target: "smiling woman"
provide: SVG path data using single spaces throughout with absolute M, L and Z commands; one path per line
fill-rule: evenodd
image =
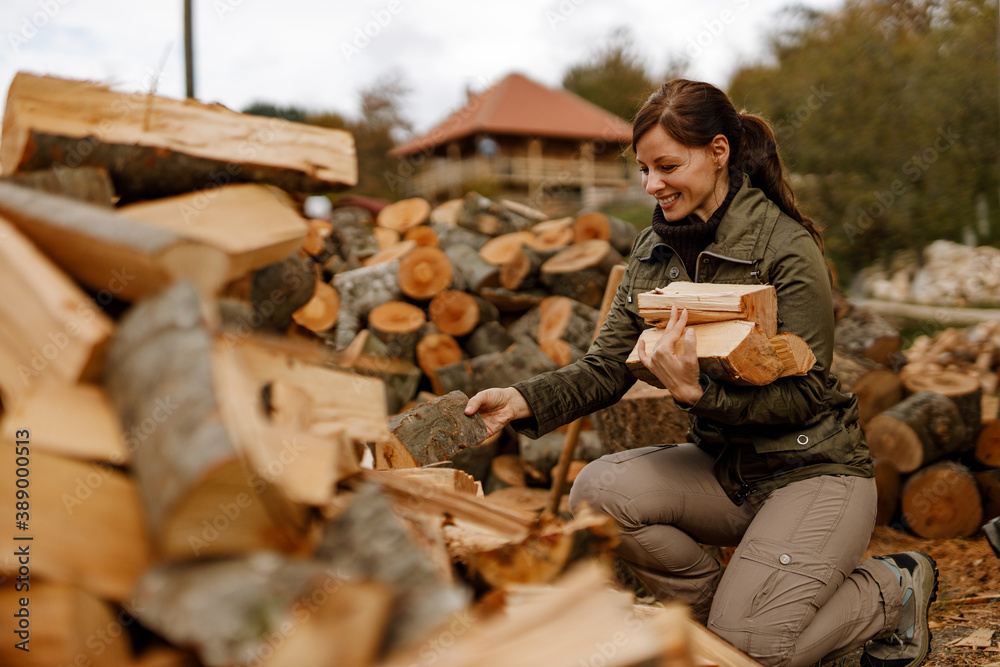
M 611 454 L 588 465 L 574 481 L 569 503 L 575 512 L 586 504 L 614 517 L 623 535 L 618 555 L 657 598 L 682 600 L 711 630 L 765 665 L 802 666 L 866 645 L 861 665 L 891 667 L 918 666 L 929 652 L 928 608 L 937 591 L 934 560 L 919 551 L 861 560 L 874 524 L 876 494 L 871 457 L 858 424 L 858 400 L 829 372 L 834 342 L 831 282 L 817 228 L 798 209 L 769 124 L 758 116 L 737 112 L 724 92 L 707 83 L 674 79 L 653 94 L 635 117 L 632 142 L 646 191 L 655 199 L 651 226 L 636 238 L 625 273 L 600 335 L 587 354 L 574 364 L 504 389 L 488 389 L 470 398 L 466 412 L 479 412 L 492 433 L 509 423 L 517 430 L 533 438 L 618 400 L 634 381 L 626 362 L 634 346 L 644 367 L 691 417 L 690 443 L 639 448 Z M 645 346 L 637 295 L 676 280 L 721 284 L 774 285 L 777 333 L 798 335 L 817 361 L 807 372 L 750 388 L 700 369 L 687 310 L 673 310 L 657 341 Z M 724 571 L 702 545 L 739 546 Z

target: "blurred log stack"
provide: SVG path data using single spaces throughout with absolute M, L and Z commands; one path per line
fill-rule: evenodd
M 842 298 L 837 301 L 836 345 L 832 367 L 845 389 L 859 396 L 860 422 L 875 461 L 879 499 L 876 523 L 900 526 L 923 538 L 945 538 L 974 535 L 985 521 L 1000 514 L 1000 422 L 998 418 L 997 383 L 1000 370 L 1000 322 L 981 323 L 965 329 L 948 328 L 938 331 L 938 322 L 927 323 L 935 333 L 917 335 L 907 349 L 901 352 L 902 338 L 897 329 L 867 306 L 853 305 Z
M 567 364 L 587 348 L 609 270 L 629 249 L 631 229 L 598 214 L 553 221 L 520 204 L 491 201 L 476 194 L 433 208 L 420 199 L 383 204 L 354 195 L 327 220 L 305 220 L 301 213 L 304 194 L 336 192 L 357 180 L 353 138 L 344 132 L 234 113 L 220 106 L 113 92 L 100 85 L 18 74 L 8 93 L 0 154 L 0 427 L 7 454 L 0 459 L 0 515 L 9 520 L 1 558 L 2 664 L 176 667 L 181 665 L 350 666 L 414 663 L 556 665 L 711 664 L 707 657 L 733 651 L 694 626 L 681 606 L 635 615 L 629 596 L 613 593 L 604 562 L 619 537 L 609 519 L 584 511 L 572 519 L 538 512 L 561 443 L 487 437 L 481 419 L 462 414 L 469 394 Z M 636 393 L 645 414 L 672 411 L 669 395 Z M 606 448 L 590 436 L 580 438 L 577 456 L 592 460 Z

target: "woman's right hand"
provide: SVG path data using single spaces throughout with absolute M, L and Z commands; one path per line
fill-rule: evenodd
M 533 416 L 533 412 L 522 394 L 514 388 L 491 388 L 479 392 L 470 399 L 465 409 L 465 415 L 471 415 L 477 413 L 481 416 L 491 436 L 497 433 L 510 421 Z

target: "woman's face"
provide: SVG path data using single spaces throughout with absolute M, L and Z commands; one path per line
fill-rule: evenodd
M 639 138 L 636 144 L 636 154 L 644 189 L 655 198 L 666 220 L 672 223 L 681 220 L 693 213 L 703 221 L 707 220 L 723 201 L 728 190 L 728 181 L 721 176 L 726 174 L 725 160 L 728 156 L 728 142 L 720 154 L 718 147 L 720 136 L 710 146 L 702 148 L 690 148 L 679 143 L 660 125 L 656 125 Z

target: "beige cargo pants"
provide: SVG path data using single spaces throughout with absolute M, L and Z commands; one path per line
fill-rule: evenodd
M 805 666 L 852 651 L 873 637 L 888 635 L 898 624 L 902 591 L 885 564 L 869 559 L 858 565 L 871 537 L 876 507 L 875 480 L 853 476 L 822 476 L 790 484 L 770 493 L 751 497 L 739 507 L 726 496 L 714 476 L 711 457 L 692 444 L 648 447 L 612 454 L 589 464 L 573 483 L 569 502 L 574 509 L 583 501 L 615 518 L 623 534 L 618 554 L 659 600 L 678 599 L 691 605 L 693 615 L 720 636 L 765 665 Z M 700 544 L 738 547 L 724 571 L 717 560 L 706 553 Z

